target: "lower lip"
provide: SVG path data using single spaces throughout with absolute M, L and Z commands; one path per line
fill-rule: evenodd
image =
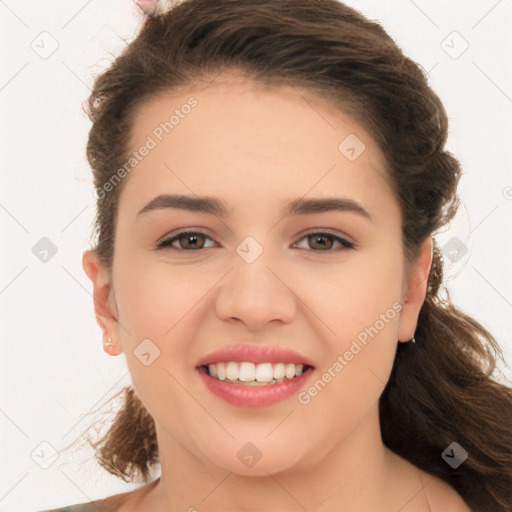
M 212 393 L 229 403 L 238 407 L 255 408 L 267 407 L 277 403 L 299 392 L 309 378 L 313 371 L 312 368 L 295 378 L 271 385 L 264 385 L 258 386 L 254 385 L 234 384 L 228 383 L 212 377 L 203 370 L 198 367 L 198 371 L 206 386 Z

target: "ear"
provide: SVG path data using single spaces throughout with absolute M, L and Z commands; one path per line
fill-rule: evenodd
M 118 313 L 112 288 L 111 283 L 110 273 L 101 262 L 96 250 L 90 250 L 83 253 L 82 260 L 82 266 L 85 272 L 93 284 L 93 297 L 95 314 L 97 322 L 103 331 L 104 351 L 110 355 L 119 355 L 122 351 L 122 347 L 120 339 L 117 318 Z M 109 336 L 113 343 L 109 346 L 104 344 Z
M 418 316 L 425 299 L 427 290 L 428 278 L 433 256 L 433 238 L 429 235 L 422 245 L 417 261 L 408 269 L 404 285 L 405 299 L 404 299 L 400 317 L 400 323 L 398 333 L 398 340 L 404 342 L 408 341 L 413 337 L 417 327 Z

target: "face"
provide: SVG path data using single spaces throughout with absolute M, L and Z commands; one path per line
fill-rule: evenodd
M 240 474 L 262 475 L 318 463 L 375 409 L 392 367 L 397 341 L 411 339 L 424 295 L 430 260 L 424 257 L 406 276 L 402 251 L 400 210 L 385 176 L 382 153 L 367 132 L 350 117 L 316 97 L 292 88 L 266 88 L 225 73 L 206 88 L 175 92 L 149 101 L 136 115 L 132 136 L 132 151 L 152 146 L 125 178 L 119 204 L 112 275 L 107 275 L 91 254 L 84 256 L 84 266 L 111 315 L 100 314 L 97 319 L 126 357 L 136 391 L 155 420 L 160 444 L 177 458 L 186 454 L 209 467 L 221 467 Z M 262 401 L 241 398 L 237 404 L 212 391 L 197 364 L 217 349 L 237 344 L 258 348 L 275 347 L 293 350 L 298 363 L 307 361 L 313 367 L 303 373 L 300 385 L 274 402 L 266 390 Z M 164 198 L 145 208 L 152 200 L 163 195 L 217 199 L 226 212 L 190 211 Z M 345 200 L 337 210 L 321 202 L 289 211 L 291 201 Z M 258 456 L 262 459 L 251 469 L 245 455 Z M 172 128 L 164 124 L 175 111 Z M 255 387 L 239 384 L 254 393 Z M 185 230 L 194 234 L 177 236 Z M 234 361 L 225 355 L 220 361 Z

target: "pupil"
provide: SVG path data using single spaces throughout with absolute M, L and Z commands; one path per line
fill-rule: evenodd
M 185 245 L 193 245 L 197 244 L 198 236 L 193 234 L 189 234 L 184 236 L 187 241 L 187 244 Z M 192 240 L 191 244 L 188 243 Z
M 330 238 L 324 235 L 312 235 L 315 241 L 315 243 L 319 243 L 320 247 L 321 245 L 323 249 L 324 248 L 326 247 L 325 241 L 324 243 L 318 241 L 323 239 Z

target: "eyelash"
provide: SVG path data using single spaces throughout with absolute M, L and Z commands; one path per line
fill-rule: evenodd
M 198 231 L 182 231 L 169 238 L 157 242 L 156 247 L 157 250 L 165 249 L 169 249 L 180 252 L 198 252 L 205 249 L 202 248 L 196 249 L 177 249 L 171 246 L 171 244 L 178 240 L 181 236 L 188 235 L 200 235 L 211 240 L 214 240 L 205 233 Z M 313 231 L 304 234 L 299 240 L 300 241 L 312 235 L 317 235 L 329 237 L 340 243 L 343 247 L 338 250 L 349 249 L 355 249 L 355 244 L 339 236 L 326 232 Z M 324 250 L 312 250 L 312 252 L 333 252 L 336 250 L 330 249 Z

